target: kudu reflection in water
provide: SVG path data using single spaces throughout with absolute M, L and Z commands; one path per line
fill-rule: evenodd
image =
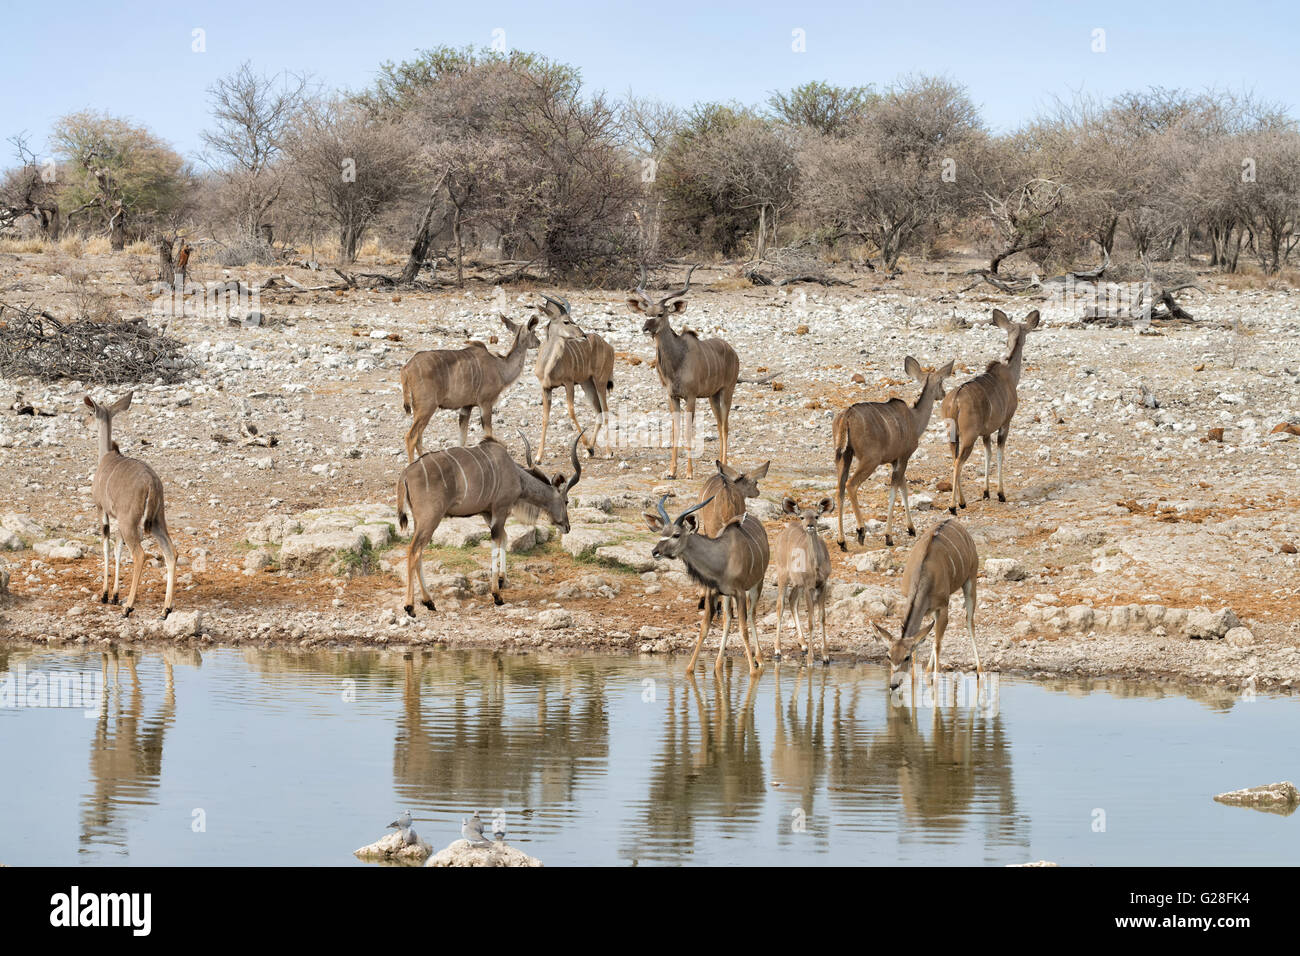
M 850 699 L 844 714 L 833 722 L 829 757 L 831 790 L 897 803 L 908 822 L 935 837 L 935 831 L 953 833 L 939 842 L 955 840 L 955 834 L 980 820 L 985 831 L 985 845 L 1028 848 L 1028 819 L 1016 810 L 1010 745 L 1000 714 L 984 715 L 976 705 L 958 705 L 943 687 L 934 704 L 916 705 L 892 697 L 886 708 L 885 729 L 862 734 L 856 719 L 857 699 Z
M 666 680 L 668 699 L 662 726 L 662 742 L 654 759 L 648 792 L 642 804 L 641 824 L 626 827 L 627 839 L 620 851 L 621 858 L 680 861 L 680 849 L 693 846 L 698 819 L 754 820 L 760 815 L 766 789 L 765 772 L 754 712 L 757 680 L 732 681 L 730 667 L 720 673 L 704 680 L 704 689 L 688 671 L 680 681 L 675 676 Z
M 393 771 L 396 790 L 403 805 L 438 804 L 451 793 L 470 802 L 462 810 L 505 808 L 508 829 L 519 832 L 508 816 L 517 810 L 571 801 L 587 775 L 598 773 L 610 757 L 609 723 L 605 705 L 606 679 L 600 665 L 577 663 L 559 670 L 528 659 L 497 654 L 436 655 L 407 653 L 399 662 L 403 705 L 397 721 Z M 384 656 L 384 667 L 396 670 L 394 657 Z M 425 697 L 426 686 L 438 688 Z
M 85 853 L 104 845 L 117 847 L 124 856 L 127 852 L 126 824 L 117 817 L 123 806 L 151 803 L 160 782 L 164 738 L 175 719 L 174 663 L 202 664 L 197 650 L 169 649 L 162 654 L 164 681 L 162 702 L 155 715 L 145 715 L 145 691 L 134 652 L 111 649 L 100 656 L 104 692 L 91 745 L 89 772 L 92 788 L 82 800 L 80 852 Z M 130 684 L 129 693 L 121 678 L 124 667 Z

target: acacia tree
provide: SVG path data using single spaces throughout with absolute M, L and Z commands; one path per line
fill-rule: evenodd
M 841 87 L 821 81 L 812 81 L 793 88 L 787 92 L 773 92 L 768 99 L 769 109 L 774 118 L 794 128 L 810 130 L 823 135 L 844 136 L 867 116 L 877 97 L 870 86 Z
M 38 165 L 36 154 L 28 147 L 26 135 L 18 134 L 8 140 L 13 146 L 18 165 L 6 171 L 0 179 L 0 226 L 8 226 L 20 219 L 29 216 L 35 220 L 42 236 L 55 241 L 59 238 L 62 223 L 57 194 L 57 167 Z
M 201 134 L 207 149 L 204 159 L 226 187 L 238 226 L 249 237 L 266 236 L 266 217 L 280 197 L 285 185 L 287 170 L 279 161 L 286 137 L 297 114 L 309 99 L 307 77 L 286 72 L 273 76 L 256 73 L 246 61 L 235 72 L 218 80 L 208 91 L 213 124 Z
M 364 233 L 385 210 L 407 194 L 414 151 L 406 129 L 396 122 L 372 116 L 353 102 L 334 100 L 305 106 L 285 134 L 284 149 L 291 162 L 289 170 L 305 202 L 333 224 L 338 233 L 341 262 L 353 263 Z
M 874 244 L 887 270 L 894 270 L 902 253 L 927 229 L 968 208 L 979 187 L 974 160 L 976 149 L 985 135 L 976 110 L 963 89 L 941 78 L 919 77 L 906 80 L 883 94 L 865 117 L 843 136 L 811 136 L 801 149 L 801 205 L 818 222 L 830 227 L 834 236 L 851 236 Z
M 60 193 L 60 204 L 66 211 L 63 217 L 68 224 L 87 216 L 97 217 L 109 235 L 113 250 L 122 250 L 129 235 L 142 236 L 184 205 L 191 178 L 180 156 L 146 129 L 107 114 L 85 111 L 66 115 L 56 123 L 51 138 L 69 176 Z
M 780 216 L 793 202 L 796 180 L 795 152 L 788 138 L 778 129 L 756 116 L 746 116 L 701 143 L 699 159 L 703 167 L 703 181 L 714 194 L 724 198 L 733 210 L 755 213 L 753 260 L 762 262 L 771 237 L 776 235 Z

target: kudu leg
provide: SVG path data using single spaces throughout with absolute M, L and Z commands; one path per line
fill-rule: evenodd
M 693 479 L 693 472 L 696 407 L 696 399 L 692 397 L 686 400 L 686 413 L 684 443 L 686 463 L 686 479 Z
M 119 531 L 125 538 L 132 557 L 132 569 L 130 590 L 124 613 L 124 617 L 129 617 L 134 609 L 137 596 L 139 583 L 142 575 L 145 558 L 145 553 L 138 534 L 134 528 L 128 529 L 124 526 L 120 526 Z
M 778 582 L 777 589 L 778 596 L 777 601 L 777 614 L 778 616 L 775 641 L 774 659 L 779 662 L 782 658 L 781 643 L 784 610 L 787 588 L 785 584 Z
M 990 499 L 990 474 L 992 451 L 992 435 L 983 436 L 985 457 L 983 501 Z
M 963 586 L 967 629 L 974 658 L 977 676 L 982 674 L 982 669 L 975 637 L 973 624 L 976 601 L 976 579 L 972 576 Z
M 543 415 L 541 435 L 536 461 L 540 462 L 544 459 L 545 453 L 546 441 L 551 407 L 552 389 L 542 389 L 542 417 Z
M 501 516 L 491 524 L 492 556 L 492 570 L 491 574 L 493 603 L 499 607 L 505 603 L 499 592 L 506 587 L 505 562 L 505 553 L 508 543 L 504 529 L 505 521 L 505 516 Z
M 120 604 L 120 583 L 122 556 L 125 542 L 119 530 L 119 534 L 115 550 L 113 584 L 111 602 L 114 606 Z
M 729 448 L 729 419 L 733 396 L 733 386 L 724 390 L 720 399 L 721 415 L 718 422 L 720 435 L 721 447 L 720 459 L 724 465 L 728 464 Z
M 406 435 L 405 442 L 408 454 L 408 464 L 423 454 L 423 434 L 430 420 L 435 409 L 418 406 L 413 409 L 413 421 Z
M 891 482 L 889 487 L 888 496 L 887 515 L 885 529 L 884 540 L 887 547 L 892 547 L 893 543 L 892 534 L 892 523 L 895 501 L 897 494 L 897 487 Z
M 844 502 L 846 494 L 846 487 L 852 460 L 852 451 L 846 451 L 842 457 L 837 456 L 836 465 L 837 480 L 836 489 L 836 509 L 838 528 L 837 544 L 842 552 L 847 552 L 844 529 Z
M 407 567 L 404 610 L 409 617 L 415 617 L 414 608 L 414 588 L 417 578 L 420 584 L 424 606 L 432 611 L 436 609 L 425 584 L 423 573 L 423 552 L 437 526 L 436 521 L 434 526 L 426 530 L 417 524 L 413 532 L 408 548 L 406 563 Z
M 750 602 L 747 594 L 740 594 L 736 599 L 738 606 L 737 610 L 740 623 L 741 636 L 745 651 L 746 657 L 751 675 L 757 672 L 758 666 L 754 657 L 750 653 L 749 640 L 750 636 L 749 617 L 749 608 Z
M 852 506 L 857 524 L 856 536 L 859 545 L 863 545 L 865 541 L 865 524 L 858 498 L 860 485 L 876 470 L 874 466 L 869 468 L 867 463 L 863 462 L 847 481 L 847 489 Z
M 948 620 L 948 608 L 946 602 L 935 614 L 933 642 L 930 671 L 932 679 L 938 675 L 942 640 Z
M 677 473 L 679 432 L 681 411 L 681 403 L 679 399 L 670 397 L 671 457 L 671 466 L 664 476 L 668 479 L 677 479 Z
M 754 644 L 755 660 L 760 666 L 765 662 L 762 654 L 759 628 L 757 620 L 757 611 L 762 588 L 761 580 L 747 597 L 747 605 L 750 624 L 750 631 L 753 636 Z
M 714 592 L 710 591 L 706 593 L 699 637 L 695 646 L 687 669 L 688 673 L 693 673 L 697 663 L 699 653 L 712 622 L 714 602 Z
M 818 589 L 817 601 L 822 638 L 823 656 L 823 665 L 829 665 L 829 657 L 827 643 L 826 618 L 826 596 L 824 585 Z
M 998 460 L 998 488 L 997 497 L 1000 502 L 1006 502 L 1006 497 L 1004 492 L 1003 479 L 1003 465 L 1005 448 L 1009 432 L 1009 426 L 1000 431 L 997 438 Z
M 805 588 L 805 596 L 808 624 L 809 653 L 810 659 L 816 634 L 814 614 L 814 607 L 815 601 L 814 588 Z M 829 663 L 825 645 L 825 636 L 823 631 L 823 650 L 822 661 L 823 665 Z
M 949 511 L 956 516 L 958 507 L 963 508 L 967 507 L 961 482 L 961 474 L 962 468 L 972 452 L 974 445 L 972 440 L 969 444 L 964 438 L 960 445 L 954 444 L 950 446 L 953 452 L 953 465 L 952 488 Z
M 725 652 L 734 615 L 733 613 L 734 605 L 730 599 L 723 598 L 723 629 L 714 669 L 717 673 L 723 668 L 725 659 Z
M 729 417 L 729 408 L 730 400 L 729 396 L 725 396 L 720 392 L 710 397 L 709 401 L 718 427 L 720 444 L 719 459 L 723 464 L 727 464 Z
M 794 622 L 801 651 L 805 656 L 810 652 L 810 646 L 804 631 L 799 615 L 799 605 L 804 589 L 793 585 L 790 590 L 790 600 L 792 617 Z
M 917 538 L 917 525 L 911 523 L 911 497 L 907 492 L 907 459 L 894 463 L 893 482 L 898 488 L 898 497 L 902 498 L 902 515 L 907 521 L 907 534 Z
M 166 526 L 161 523 L 152 530 L 153 535 L 159 546 L 164 558 L 167 576 L 164 609 L 162 617 L 165 620 L 173 610 L 173 601 L 176 573 L 176 556 L 174 546 Z
M 583 430 L 576 415 L 574 389 L 574 385 L 565 385 L 566 399 L 569 416 L 577 433 L 581 433 Z M 582 440 L 588 451 L 589 456 L 594 457 L 594 435 L 583 435 Z
M 103 562 L 103 573 L 102 578 L 103 586 L 100 598 L 100 603 L 107 603 L 109 596 L 109 574 L 110 532 L 108 521 L 101 511 L 99 515 Z

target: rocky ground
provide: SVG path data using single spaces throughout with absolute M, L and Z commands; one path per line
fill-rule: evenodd
M 168 520 L 182 556 L 175 615 L 159 622 L 164 576 L 148 567 L 136 617 L 95 602 L 101 565 L 90 491 L 96 438 L 80 412 L 85 382 L 0 381 L 4 396 L 19 391 L 37 414 L 0 412 L 0 638 L 40 642 L 132 641 L 598 648 L 645 654 L 689 651 L 697 631 L 696 593 L 677 564 L 654 561 L 641 512 L 665 492 L 674 511 L 693 501 L 718 449 L 708 405 L 699 410 L 704 453 L 693 480 L 665 481 L 666 402 L 650 362 L 654 350 L 618 291 L 563 290 L 580 325 L 605 337 L 616 350 L 614 405 L 623 438 L 614 458 L 586 461 L 568 535 L 512 524 L 509 601 L 495 608 L 488 593 L 486 529 L 478 519 L 448 522 L 425 557 L 440 609 L 411 621 L 401 612 L 404 545 L 395 534 L 394 484 L 405 462 L 398 369 L 414 351 L 498 336 L 497 351 L 509 343 L 496 311 L 522 318 L 539 298 L 531 291 L 474 286 L 462 292 L 262 292 L 259 325 L 242 324 L 249 305 L 188 310 L 170 323 L 199 365 L 199 375 L 179 385 L 144 384 L 114 433 L 124 452 L 152 463 L 166 485 Z M 985 667 L 1047 675 L 1144 676 L 1288 690 L 1300 682 L 1299 492 L 1300 424 L 1300 293 L 1210 285 L 1187 298 L 1198 324 L 1140 331 L 1083 326 L 1064 305 L 961 290 L 970 280 L 918 268 L 902 281 L 858 279 L 852 287 L 751 288 L 721 269 L 697 271 L 685 325 L 729 339 L 741 356 L 742 376 L 775 381 L 738 386 L 732 418 L 732 462 L 741 469 L 773 461 L 754 510 L 774 533 L 783 495 L 810 501 L 834 493 L 831 417 L 850 402 L 916 393 L 901 367 L 907 353 L 929 368 L 956 359 L 955 385 L 1003 353 L 1005 336 L 986 324 L 995 305 L 1016 318 L 1041 307 L 1044 327 L 1030 336 L 1006 466 L 1007 503 L 981 500 L 980 452 L 966 465 L 967 523 L 985 560 L 976 626 Z M 862 486 L 869 533 L 845 554 L 834 548 L 829 640 L 833 658 L 878 658 L 884 651 L 869 621 L 897 627 L 899 581 L 910 540 L 886 550 L 879 532 L 887 494 L 883 472 Z M 69 313 L 72 295 L 48 256 L 1 254 L 0 300 Z M 937 414 L 908 470 L 919 531 L 943 518 L 950 465 Z M 530 358 L 523 375 L 497 410 L 496 433 L 521 458 L 517 429 L 538 436 L 541 401 Z M 121 257 L 86 257 L 77 264 L 128 316 L 148 309 L 148 292 Z M 545 465 L 569 471 L 564 444 L 574 434 L 557 394 Z M 954 625 L 942 649 L 945 667 L 969 667 L 968 641 Z M 444 412 L 428 427 L 427 449 L 455 441 L 455 415 Z M 272 269 L 210 269 L 196 279 L 265 281 Z M 768 591 L 762 641 L 772 647 L 774 595 Z M 302 285 L 326 284 L 322 273 L 290 269 Z

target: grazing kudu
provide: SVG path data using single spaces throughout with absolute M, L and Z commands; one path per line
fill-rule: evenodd
M 833 509 L 833 503 L 829 497 L 822 499 L 815 508 L 801 509 L 793 498 L 786 497 L 783 502 L 783 512 L 796 519 L 785 526 L 776 538 L 774 559 L 777 591 L 777 627 L 774 657 L 781 660 L 781 634 L 787 591 L 800 644 L 804 653 L 811 655 L 812 642 L 815 637 L 814 606 L 818 612 L 822 634 L 822 664 L 829 664 L 825 619 L 826 586 L 831 569 L 829 552 L 819 533 L 819 518 Z M 806 599 L 808 626 L 806 638 L 799 618 L 799 597 Z
M 535 332 L 539 319 L 535 316 L 523 324 L 516 324 L 502 314 L 501 321 L 514 336 L 511 347 L 505 355 L 494 355 L 483 342 L 473 341 L 463 348 L 418 351 L 403 367 L 400 373 L 404 410 L 414 417 L 405 439 L 409 462 L 413 462 L 423 451 L 422 438 L 424 430 L 433 414 L 440 409 L 456 409 L 459 413 L 460 445 L 466 445 L 471 410 L 479 408 L 481 426 L 486 437 L 492 437 L 492 415 L 498 398 L 517 380 L 523 369 L 527 350 L 540 344 Z M 575 327 L 573 338 L 582 335 Z
M 739 360 L 736 352 L 727 342 L 717 338 L 702 340 L 690 328 L 678 333 L 671 328 L 670 316 L 685 312 L 692 268 L 682 289 L 656 301 L 644 292 L 645 274 L 643 268 L 641 282 L 626 302 L 631 311 L 646 315 L 642 330 L 654 338 L 656 345 L 656 370 L 669 398 L 671 415 L 672 465 L 664 477 L 676 479 L 679 444 L 684 439 L 686 450 L 686 478 L 693 478 L 694 427 L 696 403 L 699 398 L 707 398 L 711 404 L 719 430 L 720 451 L 719 458 L 725 465 L 728 457 L 729 417 L 733 394 L 739 373 Z M 684 401 L 686 409 L 685 426 L 681 426 L 681 409 Z
M 690 576 L 707 590 L 700 633 L 688 666 L 689 673 L 694 671 L 699 653 L 714 617 L 714 594 L 721 595 L 733 601 L 751 674 L 762 661 L 755 611 L 770 558 L 768 538 L 761 522 L 746 513 L 735 517 L 712 539 L 697 533 L 698 524 L 693 514 L 708 505 L 707 501 L 694 505 L 673 520 L 663 506 L 666 496 L 658 501 L 657 514 L 644 513 L 650 529 L 662 536 L 651 551 L 656 558 L 681 558 Z M 729 610 L 724 616 L 724 627 L 714 671 L 721 670 L 732 616 Z M 754 634 L 755 653 L 750 654 L 749 637 L 751 629 Z
M 1006 502 L 1003 483 L 1003 459 L 1010 424 L 1018 405 L 1017 388 L 1021 373 L 1025 335 L 1039 326 L 1039 310 L 1031 311 L 1023 323 L 1016 323 L 998 309 L 994 309 L 991 323 L 1008 334 L 1008 354 L 1003 360 L 989 363 L 985 372 L 948 393 L 942 404 L 942 414 L 953 459 L 952 487 L 949 511 L 955 516 L 958 505 L 965 509 L 966 503 L 961 482 L 961 470 L 978 439 L 983 439 L 985 451 L 985 484 L 983 499 L 989 499 L 991 444 L 996 433 L 998 457 L 998 501 Z
M 883 464 L 892 465 L 885 535 L 885 546 L 893 546 L 892 521 L 896 496 L 901 495 L 908 533 L 915 536 L 906 477 L 907 465 L 929 423 L 935 401 L 944 397 L 943 380 L 952 374 L 953 362 L 930 373 L 925 373 L 915 358 L 907 356 L 904 363 L 905 372 L 923 387 L 912 406 L 897 398 L 879 402 L 859 402 L 838 413 L 832 423 L 837 475 L 838 545 L 842 551 L 847 551 L 844 532 L 844 501 L 847 490 L 857 522 L 858 544 L 865 543 L 865 528 L 857 497 L 860 484 Z M 855 457 L 859 462 L 858 468 L 850 473 Z
M 84 399 L 85 405 L 92 410 L 97 424 L 99 457 L 92 485 L 92 496 L 96 507 L 101 534 L 104 567 L 101 603 L 109 603 L 109 557 L 110 519 L 117 521 L 118 535 L 111 600 L 114 605 L 119 604 L 120 563 L 124 544 L 130 551 L 132 559 L 132 576 L 124 616 L 129 617 L 133 612 L 145 559 L 142 537 L 151 534 L 158 543 L 166 564 L 167 580 L 163 620 L 172 612 L 176 572 L 176 557 L 165 519 L 163 487 L 158 475 L 145 462 L 123 456 L 112 438 L 112 422 L 114 417 L 126 411 L 131 405 L 133 393 L 129 393 L 110 405 L 97 404 L 88 394 Z
M 397 508 L 400 529 L 405 532 L 409 514 L 415 523 L 407 554 L 406 613 L 414 618 L 414 583 L 418 577 L 425 608 L 436 610 L 423 576 L 423 551 L 443 518 L 482 515 L 490 528 L 492 544 L 492 594 L 495 605 L 504 604 L 499 592 L 506 587 L 506 520 L 513 511 L 530 520 L 543 511 L 563 535 L 569 533 L 568 497 L 582 474 L 577 448 L 582 436 L 580 432 L 572 447 L 573 476 L 567 480 L 561 473 L 549 479 L 534 464 L 528 442 L 524 437 L 527 467 L 518 465 L 501 443 L 488 437 L 472 448 L 456 446 L 423 455 L 405 468 L 397 484 Z
M 902 589 L 906 603 L 900 635 L 896 637 L 877 623 L 872 624 L 889 645 L 890 689 L 895 689 L 901 684 L 903 668 L 910 663 L 914 666 L 913 653 L 930 629 L 922 624 L 928 615 L 933 615 L 934 640 L 930 663 L 931 676 L 937 673 L 942 641 L 948 621 L 949 597 L 958 589 L 963 590 L 967 626 L 978 675 L 982 673 L 973 627 L 978 569 L 978 555 L 974 541 L 962 525 L 954 519 L 948 517 L 913 545 L 905 568 Z
M 573 322 L 568 301 L 543 294 L 547 304 L 539 309 L 549 318 L 538 354 L 535 373 L 541 385 L 543 404 L 543 419 L 538 458 L 544 459 L 553 389 L 560 387 L 565 389 L 568 411 L 576 429 L 580 429 L 574 406 L 574 387 L 580 385 L 597 414 L 597 426 L 587 445 L 588 454 L 594 456 L 598 438 L 603 427 L 605 431 L 605 445 L 608 456 L 614 457 L 609 434 L 609 392 L 613 387 L 614 349 L 597 333 L 585 333 Z

